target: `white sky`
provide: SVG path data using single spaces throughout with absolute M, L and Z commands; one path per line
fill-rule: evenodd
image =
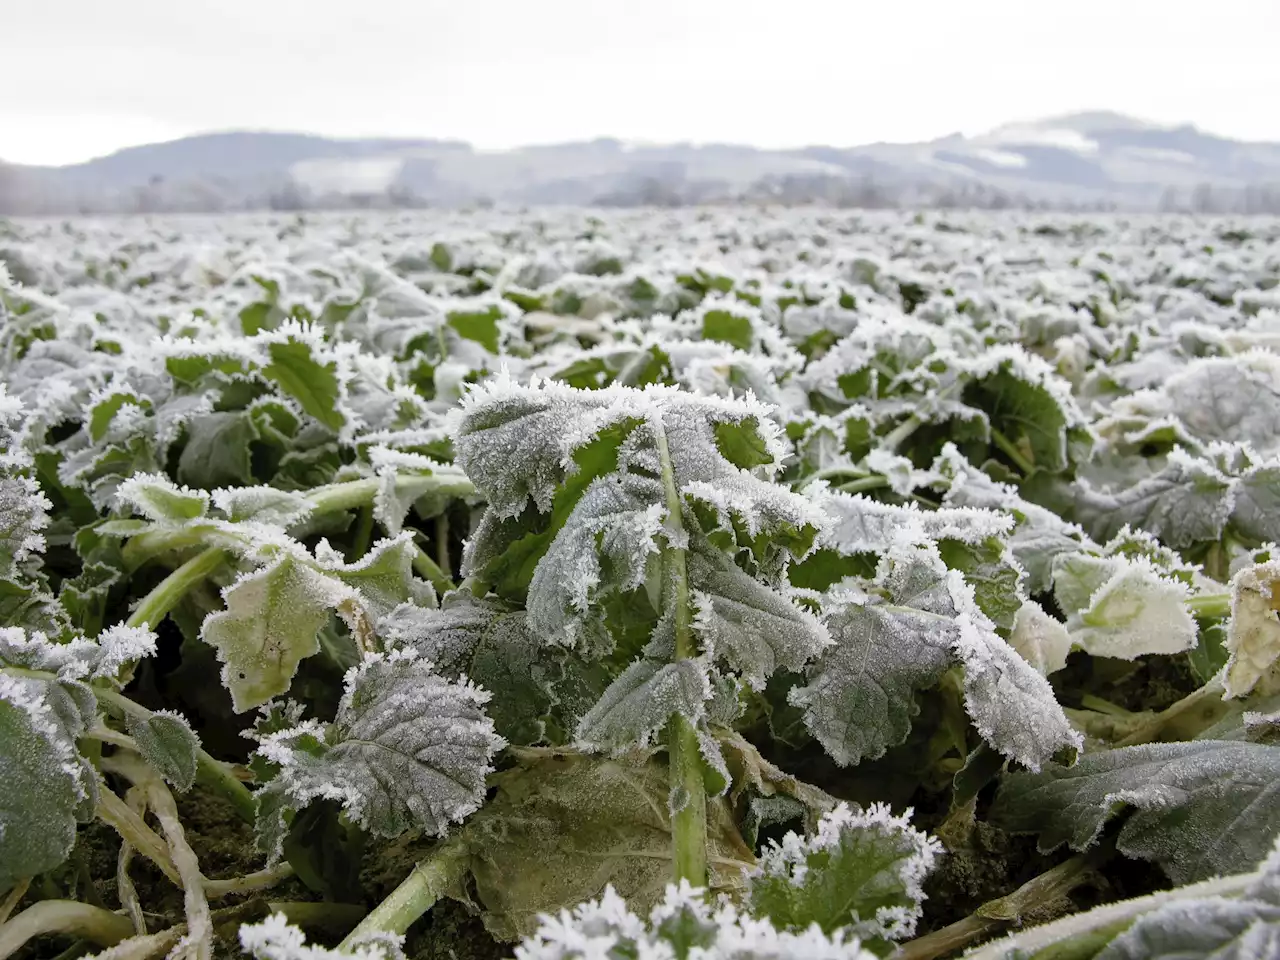
M 11 0 L 0 0 L 0 63 L 5 68 L 0 108 L 0 158 L 16 163 L 72 163 L 128 145 L 219 129 L 283 129 L 346 136 L 383 135 L 463 139 L 487 148 L 612 136 L 630 140 L 748 143 L 768 147 L 931 139 L 951 132 L 978 133 L 1004 123 L 1084 109 L 1109 109 L 1164 123 L 1188 122 L 1235 138 L 1280 140 L 1280 0 L 755 0 Z

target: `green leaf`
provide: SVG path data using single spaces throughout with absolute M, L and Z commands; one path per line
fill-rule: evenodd
M 1021 587 L 1023 572 L 1015 563 L 1005 542 L 996 537 L 987 537 L 977 542 L 946 538 L 938 540 L 939 553 L 947 567 L 962 572 L 966 581 L 974 588 L 975 600 L 979 608 L 998 628 L 1011 629 L 1015 618 L 1023 602 Z
M 854 811 L 843 803 L 822 817 L 815 835 L 805 838 L 792 832 L 766 849 L 750 879 L 747 898 L 753 916 L 766 917 L 779 929 L 800 933 L 815 924 L 826 934 L 842 929 L 888 953 L 892 941 L 910 938 L 922 913 L 922 884 L 942 850 L 941 844 L 911 826 L 906 817 L 894 817 L 884 805 L 876 805 L 865 811 Z
M 334 590 L 335 583 L 287 553 L 268 566 L 244 575 L 223 593 L 227 610 L 208 616 L 201 630 L 201 638 L 215 648 L 223 664 L 222 681 L 231 693 L 235 710 L 242 713 L 286 692 L 301 660 L 319 651 L 318 631 L 328 619 L 330 611 L 348 595 Z
M 1035 467 L 1052 472 L 1063 471 L 1068 465 L 1068 427 L 1084 421 L 1066 389 L 1051 389 L 1052 374 L 1036 376 L 1028 367 L 1029 356 L 1018 352 L 1013 358 L 1001 361 L 988 373 L 975 380 L 964 390 L 963 397 L 966 403 L 986 413 L 993 429 L 1008 438 Z M 990 357 L 1000 357 L 994 352 L 978 361 L 984 366 L 992 367 Z
M 261 437 L 252 415 L 244 411 L 217 412 L 196 418 L 186 425 L 187 441 L 179 458 L 176 476 L 181 483 L 207 488 L 251 485 L 255 482 L 252 470 L 252 444 Z
M 9 890 L 17 881 L 49 871 L 64 861 L 75 843 L 77 822 L 91 818 L 95 800 L 95 785 L 93 769 L 79 754 L 74 741 L 85 731 L 85 719 L 71 693 L 57 684 L 0 674 L 0 776 L 5 788 L 0 793 L 0 893 Z
M 289 808 L 300 809 L 319 797 L 340 800 L 347 815 L 376 836 L 393 838 L 412 828 L 438 835 L 480 807 L 485 798 L 485 781 L 494 755 L 504 744 L 482 709 L 488 696 L 468 683 L 448 681 L 432 671 L 431 665 L 404 652 L 385 657 L 372 655 L 347 674 L 344 694 L 334 721 L 327 729 L 311 720 L 262 737 L 258 752 L 281 769 L 265 790 L 281 795 Z
M 498 307 L 493 307 L 483 312 L 449 312 L 446 323 L 464 339 L 480 343 L 489 353 L 497 355 L 500 351 L 500 330 L 498 324 L 504 317 Z
M 206 514 L 209 503 L 209 494 L 202 490 L 178 486 L 162 474 L 138 474 L 128 478 L 118 486 L 116 496 L 121 502 L 130 506 L 136 512 L 155 522 L 180 522 L 201 518 Z
M 1084 755 L 1073 768 L 1051 765 L 1038 774 L 1020 773 L 1008 777 L 998 793 L 990 815 L 995 824 L 1012 832 L 1038 833 L 1041 850 L 1048 851 L 1065 842 L 1081 851 L 1095 843 L 1105 825 L 1127 807 L 1135 808 L 1118 833 L 1117 846 L 1124 855 L 1157 862 L 1176 884 L 1245 871 L 1255 864 L 1258 850 L 1269 848 L 1280 833 L 1280 746 L 1226 741 L 1195 741 L 1134 746 Z
M 735 315 L 723 310 L 709 310 L 703 315 L 702 334 L 704 339 L 728 343 L 744 351 L 751 351 L 754 339 L 752 323 L 748 317 Z
M 268 344 L 268 351 L 272 362 L 262 369 L 262 373 L 278 385 L 282 391 L 296 400 L 305 412 L 333 431 L 338 431 L 347 421 L 337 406 L 339 391 L 336 362 L 320 363 L 313 356 L 311 345 L 291 338 L 284 342 L 276 342 Z
M 185 792 L 194 786 L 200 740 L 184 717 L 176 713 L 158 711 L 142 720 L 129 714 L 127 728 L 143 758 L 171 785 L 180 792 Z

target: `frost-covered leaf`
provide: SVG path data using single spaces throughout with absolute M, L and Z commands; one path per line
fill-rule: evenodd
M 1189 889 L 1185 897 L 1176 897 L 1141 916 L 1097 954 L 1098 960 L 1257 960 L 1280 955 L 1280 851 L 1274 850 L 1260 868 L 1261 875 L 1237 897 L 1192 896 Z
M 1072 644 L 1093 655 L 1132 660 L 1147 654 L 1172 654 L 1189 650 L 1196 645 L 1197 626 L 1185 603 L 1191 594 L 1185 583 L 1162 574 L 1147 558 L 1099 557 L 1081 553 L 1059 556 L 1054 565 L 1054 594 L 1060 608 L 1069 615 L 1066 625 Z
M 1009 775 L 996 797 L 990 817 L 1005 830 L 1040 834 L 1040 849 L 1050 850 L 1065 842 L 1078 851 L 1094 844 L 1106 823 L 1128 807 L 1136 808 L 1118 833 L 1118 848 L 1128 856 L 1157 862 L 1176 883 L 1247 871 L 1256 862 L 1257 850 L 1269 848 L 1280 833 L 1280 746 L 1209 740 L 1135 746 L 1084 755 L 1072 768 L 1052 765 L 1040 772 Z
M 678 887 L 669 885 L 662 899 L 644 919 L 631 912 L 610 885 L 601 897 L 555 915 L 541 916 L 537 927 L 516 949 L 515 960 L 583 960 L 620 957 L 697 957 L 701 960 L 872 960 L 876 955 L 842 933 L 829 936 L 815 928 L 799 933 L 780 931 L 767 921 L 754 919 L 726 903 L 714 905 L 703 891 L 690 888 L 686 880 Z
M 119 501 L 151 520 L 158 522 L 181 522 L 203 517 L 207 511 L 210 498 L 207 492 L 178 486 L 165 476 L 157 474 L 139 474 L 129 478 L 117 487 L 116 496 Z
M 609 884 L 644 911 L 660 901 L 672 875 L 672 843 L 669 805 L 670 779 L 665 765 L 633 757 L 616 758 L 568 753 L 529 763 L 494 776 L 498 794 L 463 828 L 473 856 L 472 869 L 487 929 L 500 940 L 529 936 L 538 926 L 540 913 L 554 913 L 601 894 Z M 723 798 L 707 798 L 708 851 L 712 888 L 717 892 L 739 892 L 754 858 L 740 837 L 730 806 Z
M 1098 541 L 1108 541 L 1126 526 L 1147 531 L 1172 547 L 1186 547 L 1195 543 L 1218 540 L 1230 519 L 1236 496 L 1236 489 L 1232 480 L 1208 462 L 1175 449 L 1159 472 L 1134 482 L 1130 479 L 1110 490 L 1098 490 L 1079 480 L 1070 492 L 1075 520 Z
M 404 604 L 379 621 L 378 630 L 392 648 L 411 648 L 433 663 L 440 674 L 454 680 L 466 676 L 493 695 L 486 708 L 499 734 L 513 744 L 533 744 L 544 738 L 544 719 L 555 701 L 554 686 L 560 675 L 555 650 L 542 646 L 528 630 L 525 611 L 514 610 L 498 602 L 477 598 L 468 590 L 459 590 L 446 595 L 439 610 Z
M 323 363 L 315 358 L 315 343 L 291 336 L 269 343 L 267 347 L 271 362 L 262 368 L 263 375 L 275 382 L 284 393 L 296 400 L 303 410 L 330 429 L 336 431 L 342 428 L 347 418 L 339 408 L 340 387 L 334 362 Z
M 1229 696 L 1238 697 L 1245 696 L 1261 684 L 1263 693 L 1275 692 L 1280 685 L 1276 665 L 1280 657 L 1280 596 L 1276 592 L 1276 585 L 1280 580 L 1280 562 L 1275 559 L 1240 570 L 1232 580 L 1231 618 L 1227 627 L 1226 647 L 1229 654 L 1223 679 L 1224 686 Z
M 909 825 L 909 815 L 895 818 L 885 806 L 876 805 L 865 811 L 856 811 L 843 804 L 821 818 L 816 834 L 807 838 L 790 832 L 779 842 L 774 842 L 763 852 L 757 870 L 750 876 L 748 898 L 752 915 L 770 919 L 777 928 L 801 933 L 815 923 L 827 934 L 843 929 L 867 943 L 881 944 L 911 937 L 922 913 L 923 883 L 941 849 L 941 844 Z
M 0 578 L 14 575 L 16 565 L 34 553 L 43 551 L 45 544 L 43 530 L 48 526 L 48 511 L 52 506 L 33 480 L 20 476 L 5 476 L 0 473 Z
M 252 521 L 286 527 L 302 522 L 312 511 L 312 505 L 301 493 L 277 489 L 272 487 L 251 486 L 215 490 L 212 495 L 212 504 L 234 522 Z
M 635 746 L 647 746 L 674 714 L 680 714 L 696 725 L 705 712 L 705 704 L 711 695 L 706 664 L 694 658 L 662 664 L 642 659 L 634 662 L 610 685 L 601 698 L 581 720 L 575 732 L 575 740 L 586 749 L 622 751 Z
M 19 628 L 0 628 L 0 665 L 53 672 L 65 680 L 100 679 L 114 678 L 123 666 L 155 654 L 157 636 L 149 629 L 118 624 L 104 630 L 94 642 L 78 635 L 63 643 L 52 641 L 42 633 L 25 631 Z
M 954 663 L 964 665 L 965 707 L 982 737 L 1004 754 L 1034 769 L 1062 749 L 1079 744 L 1048 683 L 996 633 L 994 627 L 974 604 L 973 592 L 959 572 L 947 570 L 935 548 L 899 547 L 882 564 L 880 574 L 869 593 L 858 588 L 838 587 L 829 593 L 823 613 L 836 643 L 807 672 L 808 684 L 791 690 L 790 701 L 804 710 L 805 724 L 837 762 L 844 764 L 881 756 L 887 748 L 905 741 L 916 707 L 915 693 L 936 683 Z
M 375 835 L 392 838 L 412 828 L 439 835 L 481 806 L 493 755 L 504 745 L 482 708 L 489 695 L 468 683 L 448 681 L 432 671 L 431 665 L 410 652 L 370 656 L 347 673 L 344 693 L 334 722 L 326 727 L 312 721 L 263 736 L 257 752 L 281 769 L 265 790 L 282 797 L 288 806 L 298 810 L 318 798 L 338 799 L 349 816 Z
M 837 763 L 850 764 L 882 756 L 889 747 L 903 742 L 910 730 L 911 718 L 919 712 L 914 693 L 935 684 L 952 664 L 951 648 L 956 628 L 942 611 L 949 611 L 949 596 L 936 596 L 925 590 L 910 595 L 904 588 L 886 604 L 859 592 L 836 590 L 828 599 L 823 617 L 835 642 L 806 672 L 808 683 L 792 691 L 790 701 L 804 711 L 805 725 Z
M 1040 605 L 1032 601 L 1026 601 L 1017 612 L 1009 639 L 1010 646 L 1040 673 L 1046 676 L 1064 668 L 1072 645 L 1072 638 L 1062 623 L 1047 614 Z
M 96 790 L 93 768 L 78 753 L 75 741 L 85 730 L 86 719 L 73 692 L 55 683 L 0 674 L 0 778 L 5 788 L 0 793 L 0 891 L 6 891 L 18 881 L 57 867 L 69 854 L 76 838 L 76 823 L 92 817 Z
M 227 610 L 209 615 L 201 630 L 201 638 L 215 648 L 223 664 L 222 683 L 230 690 L 236 712 L 250 710 L 287 691 L 300 661 L 319 652 L 318 630 L 327 622 L 331 610 L 355 593 L 333 578 L 325 576 L 291 554 L 285 554 L 262 569 L 245 574 L 223 593 Z
M 135 742 L 143 758 L 171 785 L 180 792 L 185 792 L 194 785 L 197 769 L 197 757 L 201 741 L 184 717 L 173 712 L 159 711 L 141 719 L 129 714 L 127 725 L 128 732 Z

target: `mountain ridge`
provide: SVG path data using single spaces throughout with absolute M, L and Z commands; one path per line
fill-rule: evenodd
M 612 137 L 484 151 L 462 141 L 425 138 L 336 138 L 315 134 L 265 130 L 217 131 L 127 148 L 80 163 L 58 166 L 0 165 L 0 213 L 144 212 L 170 210 L 302 209 L 313 206 L 448 206 L 477 203 L 623 205 L 728 201 L 827 202 L 843 205 L 944 204 L 1094 205 L 1148 210 L 1184 193 L 1189 203 L 1207 193 L 1280 208 L 1280 143 L 1240 141 L 1210 133 L 1191 124 L 1161 125 L 1101 109 L 1011 122 L 970 137 L 960 133 L 913 143 L 880 142 L 851 147 L 819 145 L 777 150 L 730 143 L 635 143 Z

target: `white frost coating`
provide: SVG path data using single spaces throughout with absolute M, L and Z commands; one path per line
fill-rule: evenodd
M 1147 654 L 1174 654 L 1195 646 L 1198 628 L 1186 605 L 1191 591 L 1183 581 L 1165 575 L 1145 556 L 1116 556 L 1104 558 L 1080 554 L 1060 557 L 1054 568 L 1055 597 L 1068 616 L 1066 628 L 1074 644 L 1092 655 L 1132 660 Z
M 1072 644 L 1072 639 L 1065 626 L 1059 621 L 1048 615 L 1038 603 L 1028 600 L 1018 609 L 1009 639 L 1010 646 L 1042 675 L 1047 676 L 1065 667 Z
M 40 631 L 28 633 L 17 627 L 0 627 L 0 664 L 56 673 L 61 680 L 113 679 L 124 665 L 155 654 L 157 637 L 149 628 L 117 624 L 103 631 L 96 642 L 78 635 L 64 643 L 53 642 Z
M 242 950 L 258 960 L 341 960 L 348 957 L 352 960 L 403 960 L 403 936 L 379 932 L 360 938 L 347 950 L 340 951 L 306 943 L 305 934 L 290 923 L 284 913 L 275 913 L 256 924 L 245 924 L 240 927 L 238 936 Z
M 840 869 L 833 861 L 846 842 L 856 849 L 865 845 L 873 847 L 874 869 L 856 862 L 851 871 L 884 872 L 886 877 L 857 876 L 849 879 L 868 886 L 871 900 L 884 897 L 890 885 L 895 899 L 907 902 L 876 907 L 873 916 L 849 915 L 850 927 L 859 937 L 895 940 L 911 937 L 922 914 L 921 905 L 926 898 L 921 886 L 943 851 L 942 843 L 910 825 L 910 807 L 900 816 L 893 815 L 887 804 L 875 803 L 865 810 L 856 810 L 843 802 L 821 817 L 815 834 L 807 837 L 789 831 L 780 842 L 772 840 L 762 853 L 749 883 L 759 883 L 761 879 L 780 880 L 795 888 L 802 888 L 817 857 L 817 870 Z M 887 865 L 883 845 L 899 845 Z
M 1280 559 L 1273 559 L 1241 570 L 1233 578 L 1231 584 L 1231 614 L 1226 645 L 1230 655 L 1222 678 L 1227 697 L 1243 697 L 1260 685 L 1263 693 L 1275 692 L 1280 683 L 1276 668 L 1280 655 L 1280 598 L 1276 591 L 1276 585 L 1280 580 Z
M 516 948 L 515 960 L 606 960 L 611 957 L 630 956 L 642 960 L 677 960 L 675 937 L 685 942 L 680 931 L 697 931 L 697 944 L 688 954 L 690 960 L 874 960 L 876 956 L 842 933 L 826 936 L 816 925 L 798 934 L 777 930 L 766 920 L 756 920 L 740 912 L 726 900 L 711 904 L 708 893 L 681 880 L 680 886 L 668 885 L 663 901 L 655 906 L 646 920 L 633 915 L 610 885 L 599 900 L 590 901 L 555 915 L 541 915 L 539 928 Z
M 124 665 L 155 654 L 158 640 L 157 635 L 148 627 L 132 627 L 125 624 L 116 624 L 102 631 L 98 638 L 98 644 L 102 651 L 101 658 L 91 675 L 95 678 L 107 678 L 114 677 Z
M 116 499 L 154 522 L 180 522 L 205 516 L 210 499 L 208 492 L 176 484 L 163 474 L 137 474 L 122 482 L 116 490 Z
M 233 522 L 252 520 L 260 523 L 287 528 L 301 522 L 309 516 L 314 506 L 301 493 L 256 485 L 256 487 L 226 488 L 214 490 L 211 495 L 213 506 L 226 515 L 227 519 Z

